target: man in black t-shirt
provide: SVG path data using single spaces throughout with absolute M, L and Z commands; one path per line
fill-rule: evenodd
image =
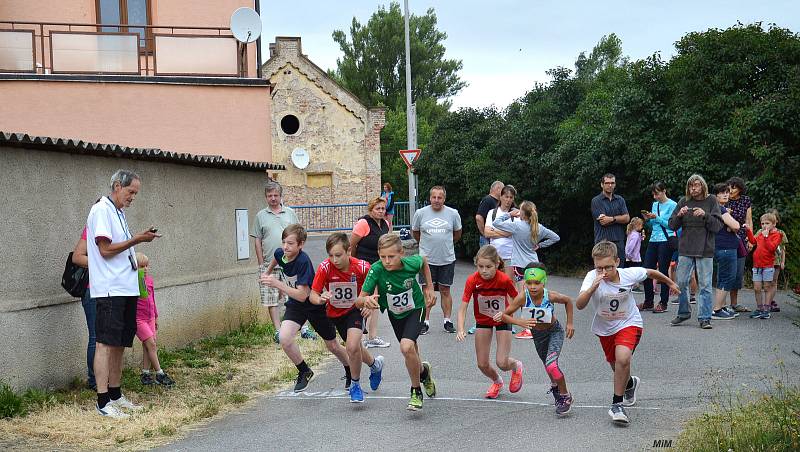
M 489 239 L 485 238 L 484 233 L 485 221 L 489 211 L 495 209 L 499 200 L 501 192 L 504 187 L 504 183 L 500 181 L 494 181 L 491 186 L 489 194 L 482 199 L 479 205 L 475 218 L 478 231 L 480 235 L 479 246 L 483 246 L 489 243 Z

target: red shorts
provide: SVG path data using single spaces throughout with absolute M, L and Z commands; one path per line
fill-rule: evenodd
M 616 346 L 621 345 L 630 348 L 632 352 L 634 352 L 641 338 L 643 332 L 642 328 L 635 326 L 630 326 L 625 328 L 610 336 L 598 336 L 606 358 L 607 362 L 612 363 L 616 361 L 615 356 L 615 350 Z

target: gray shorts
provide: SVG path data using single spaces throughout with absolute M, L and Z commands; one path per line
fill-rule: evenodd
M 775 270 L 774 267 L 758 268 L 754 267 L 752 270 L 752 275 L 753 273 L 752 280 L 754 282 L 772 282 L 774 278 L 774 274 Z
M 549 330 L 541 331 L 533 329 L 531 330 L 536 350 L 538 355 L 544 364 L 546 365 L 553 361 L 558 359 L 562 348 L 565 335 L 564 331 L 557 319 Z
M 454 276 L 455 262 L 452 263 L 439 266 L 429 264 L 432 282 L 434 285 L 434 290 L 438 290 L 439 285 L 449 287 L 453 285 Z M 420 285 L 425 285 L 424 277 L 420 272 L 419 279 Z

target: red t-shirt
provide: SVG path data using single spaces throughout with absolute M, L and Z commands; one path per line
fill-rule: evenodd
M 508 297 L 515 298 L 518 293 L 513 282 L 506 274 L 501 271 L 497 271 L 494 278 L 490 280 L 483 279 L 477 271 L 469 276 L 466 282 L 461 302 L 468 303 L 473 300 L 474 314 L 477 323 L 481 325 L 492 326 L 498 326 L 503 325 L 503 322 L 495 322 L 492 318 L 496 312 L 503 312 L 508 306 Z
M 329 259 L 325 259 L 319 266 L 310 289 L 320 294 L 326 290 L 332 292 L 332 297 L 327 306 L 327 317 L 336 318 L 346 314 L 355 308 L 354 304 L 359 292 L 370 269 L 370 263 L 350 256 L 350 266 L 347 272 L 340 271 Z

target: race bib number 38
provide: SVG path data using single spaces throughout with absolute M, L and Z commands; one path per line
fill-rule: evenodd
M 412 289 L 409 289 L 404 292 L 397 294 L 387 294 L 388 309 L 395 314 L 401 314 L 413 310 L 415 306 Z
M 495 316 L 497 313 L 505 310 L 505 300 L 503 296 L 488 296 L 478 295 L 477 300 L 479 313 L 491 318 Z
M 356 282 L 332 282 L 328 285 L 332 295 L 330 301 L 330 303 L 333 307 L 341 309 L 347 309 L 353 306 L 356 300 L 357 294 L 357 286 Z

